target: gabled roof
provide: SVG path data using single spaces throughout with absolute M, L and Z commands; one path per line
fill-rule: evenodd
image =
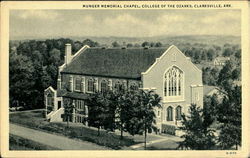
M 78 74 L 96 76 L 110 77 L 127 78 L 136 79 L 140 79 L 142 71 L 144 72 L 155 62 L 156 58 L 158 58 L 168 49 L 164 48 L 151 48 L 147 49 L 139 48 L 129 48 L 125 49 L 117 48 L 108 48 L 104 49 L 100 48 L 88 48 L 82 52 L 74 59 L 72 61 L 67 67 L 62 70 L 62 73 Z
M 231 59 L 229 58 L 231 57 L 216 57 L 215 60 L 217 60 L 221 62 L 225 62 Z

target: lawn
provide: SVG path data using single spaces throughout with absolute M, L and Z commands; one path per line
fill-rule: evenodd
M 51 122 L 47 122 L 44 117 L 43 111 L 31 111 L 29 112 L 23 112 L 10 114 L 10 122 L 13 123 L 21 125 L 27 127 L 59 135 L 63 135 L 72 138 L 87 141 L 118 150 L 119 149 L 130 149 L 129 146 L 143 142 L 143 136 L 135 135 L 137 136 L 132 136 L 126 133 L 124 135 L 124 139 L 120 140 L 119 132 L 108 132 L 104 130 L 101 130 L 100 135 L 101 136 L 97 136 L 97 128 L 83 126 L 82 124 L 70 123 L 70 128 L 67 128 L 67 126 L 65 122 L 61 122 L 55 123 Z M 149 141 L 153 140 L 160 139 L 159 137 L 153 135 L 149 135 L 147 139 Z
M 12 150 L 59 150 L 59 149 L 46 145 L 35 142 L 18 136 L 10 134 L 9 141 L 9 149 Z

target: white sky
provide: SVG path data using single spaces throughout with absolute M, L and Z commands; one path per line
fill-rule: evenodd
M 42 37 L 51 36 L 49 37 L 58 36 L 64 37 L 71 36 L 112 36 L 135 37 L 162 36 L 169 35 L 233 35 L 240 36 L 241 26 L 240 21 L 241 14 L 240 10 L 117 10 L 112 10 L 12 10 L 10 13 L 10 36 L 21 37 L 25 36 Z

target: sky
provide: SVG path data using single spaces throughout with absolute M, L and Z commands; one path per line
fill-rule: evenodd
M 241 14 L 240 10 L 171 10 L 125 10 L 113 9 L 111 10 L 11 10 L 10 15 L 10 38 L 15 37 L 25 37 L 29 36 L 41 38 L 46 37 L 92 36 L 101 37 L 115 36 L 122 37 L 141 37 L 164 36 L 203 35 L 229 35 L 240 36 L 241 26 Z

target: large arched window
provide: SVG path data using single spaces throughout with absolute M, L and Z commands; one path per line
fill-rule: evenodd
M 49 93 L 47 96 L 47 106 L 53 106 L 54 105 L 53 102 L 53 96 Z
M 106 92 L 108 89 L 108 82 L 106 80 L 102 80 L 101 83 L 101 92 Z
M 176 107 L 176 120 L 181 120 L 182 111 L 182 107 L 180 105 Z
M 181 96 L 183 92 L 183 73 L 180 69 L 175 66 L 174 66 L 171 68 L 165 73 L 164 78 L 164 96 Z
M 90 92 L 94 92 L 94 80 L 93 79 L 89 79 L 88 82 L 88 89 L 86 89 Z
M 173 109 L 170 105 L 167 109 L 167 119 L 166 117 L 167 121 L 173 121 Z

